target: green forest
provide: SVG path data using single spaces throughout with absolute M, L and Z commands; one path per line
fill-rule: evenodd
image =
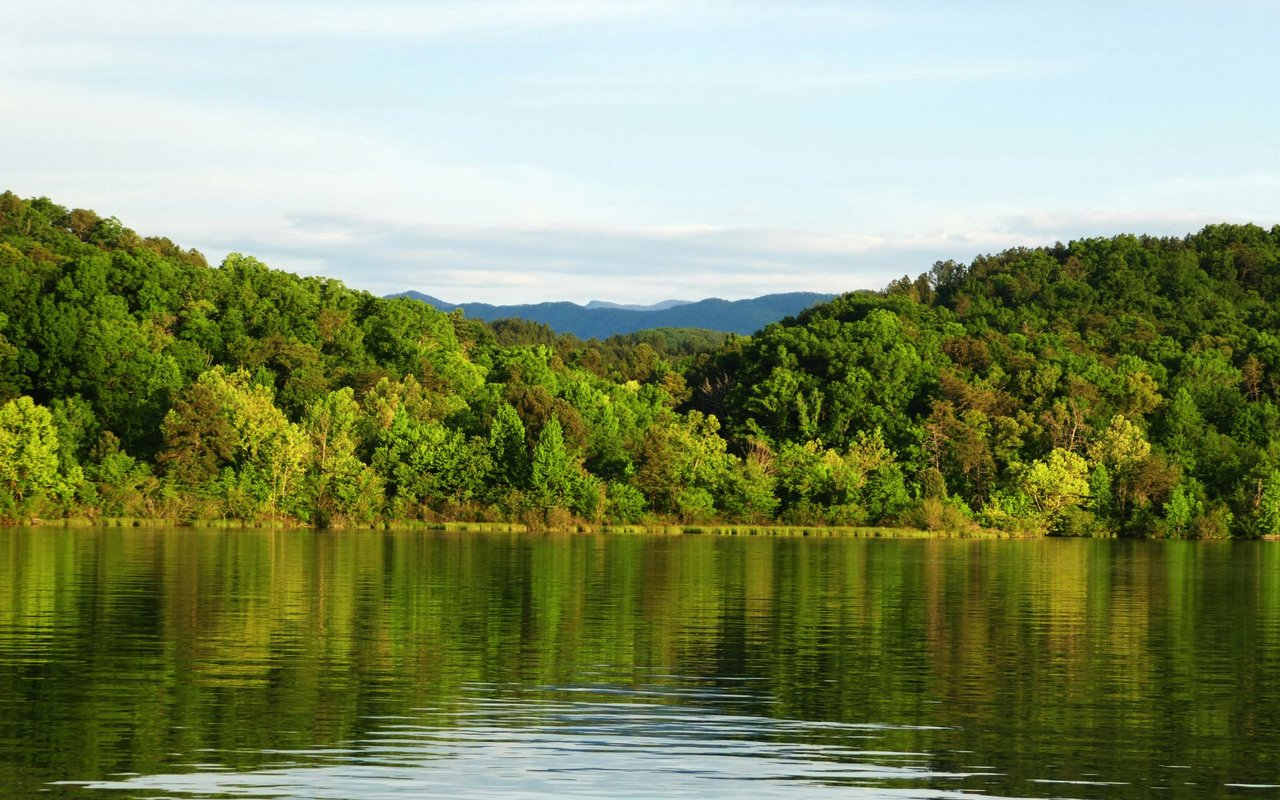
M 588 342 L 518 319 L 486 323 L 406 299 L 382 299 L 327 278 L 294 276 L 235 253 L 216 266 L 165 238 L 139 235 L 111 216 L 0 194 L 0 519 L 131 517 L 183 521 L 222 519 L 341 527 L 397 520 L 521 522 L 535 529 L 607 524 L 889 525 L 939 531 L 1188 538 L 1276 535 L 1280 525 L 1280 226 L 1215 225 L 1183 238 L 1121 235 L 943 262 L 876 292 L 852 292 L 745 337 L 671 328 Z

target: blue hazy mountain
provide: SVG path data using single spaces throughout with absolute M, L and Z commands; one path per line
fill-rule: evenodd
M 663 301 L 650 305 L 620 304 L 606 301 L 594 300 L 587 302 L 584 307 L 588 309 L 603 309 L 645 311 L 658 311 L 681 305 L 686 305 L 696 301 L 672 300 Z
M 469 317 L 490 321 L 506 318 L 517 318 L 543 323 L 560 333 L 570 333 L 583 339 L 600 338 L 656 328 L 697 328 L 748 335 L 769 324 L 794 315 L 815 304 L 833 299 L 836 295 L 807 292 L 775 294 L 735 301 L 714 298 L 695 301 L 665 301 L 652 306 L 632 306 L 595 301 L 584 306 L 565 301 L 520 305 L 494 305 L 482 303 L 450 303 L 416 291 L 407 291 L 389 296 L 415 299 L 447 312 L 460 308 Z

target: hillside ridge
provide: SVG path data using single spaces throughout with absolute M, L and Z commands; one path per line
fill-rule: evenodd
M 513 318 L 546 324 L 559 333 L 568 333 L 583 339 L 602 338 L 658 328 L 699 328 L 747 336 L 769 324 L 797 314 L 816 304 L 834 299 L 837 295 L 811 292 L 778 293 L 740 300 L 709 298 L 658 308 L 634 308 L 621 305 L 603 306 L 599 300 L 585 306 L 567 301 L 512 305 L 496 305 L 484 303 L 450 303 L 420 292 L 406 291 L 387 296 L 418 300 L 446 313 L 460 308 L 467 317 L 490 321 Z

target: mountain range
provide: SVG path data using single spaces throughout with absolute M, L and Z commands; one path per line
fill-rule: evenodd
M 488 321 L 507 318 L 517 318 L 543 323 L 560 333 L 569 333 L 584 339 L 599 338 L 657 328 L 697 328 L 748 335 L 771 323 L 795 315 L 817 303 L 831 300 L 836 295 L 807 292 L 775 294 L 735 301 L 713 298 L 696 301 L 669 300 L 650 306 L 625 305 L 593 300 L 585 306 L 565 301 L 518 305 L 494 305 L 482 303 L 453 304 L 416 291 L 407 291 L 389 296 L 416 299 L 446 313 L 460 308 L 467 316 Z

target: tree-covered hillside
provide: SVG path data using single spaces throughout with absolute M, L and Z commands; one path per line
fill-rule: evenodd
M 114 218 L 0 194 L 0 518 L 77 515 L 268 519 L 334 524 L 391 518 L 523 520 L 537 525 L 573 522 L 714 521 L 913 525 L 929 529 L 983 526 L 1038 533 L 1216 536 L 1280 533 L 1280 310 L 1280 227 L 1214 226 L 1184 239 L 1117 237 L 937 264 L 928 274 L 896 281 L 882 293 L 852 293 L 743 338 L 664 330 L 587 343 L 529 322 L 483 323 L 412 301 L 377 298 L 328 279 L 296 277 L 237 254 L 215 267 L 166 239 L 139 236 Z
M 676 469 L 661 496 L 695 491 L 689 514 L 713 515 L 712 495 L 734 466 L 713 421 L 672 410 L 687 393 L 673 362 L 703 340 L 719 344 L 722 336 L 672 331 L 588 344 L 532 326 L 487 326 L 410 300 L 384 300 L 324 278 L 303 278 L 270 269 L 251 257 L 231 255 L 218 267 L 162 238 L 142 237 L 111 218 L 5 193 L 0 205 L 0 519 L 63 514 L 283 518 L 323 524 L 386 518 L 522 519 L 534 523 L 613 520 L 629 522 L 681 510 L 643 494 L 638 486 Z M 654 463 L 660 446 L 664 455 L 683 448 L 684 466 Z
M 952 509 L 997 526 L 1026 524 L 1063 533 L 1115 532 L 1177 536 L 1275 533 L 1280 520 L 1280 228 L 1218 225 L 1186 238 L 1114 237 L 981 257 L 968 264 L 938 262 L 929 273 L 896 281 L 882 294 L 850 294 L 764 331 L 698 366 L 689 382 L 696 390 L 691 407 L 718 415 L 737 446 L 765 452 L 781 477 L 797 459 L 814 465 L 812 474 L 792 485 L 781 479 L 777 493 L 784 518 L 829 518 L 840 513 L 842 496 L 826 482 L 819 462 L 857 447 L 868 431 L 879 431 L 902 471 L 891 476 L 900 509 L 922 500 L 921 513 L 935 519 Z

